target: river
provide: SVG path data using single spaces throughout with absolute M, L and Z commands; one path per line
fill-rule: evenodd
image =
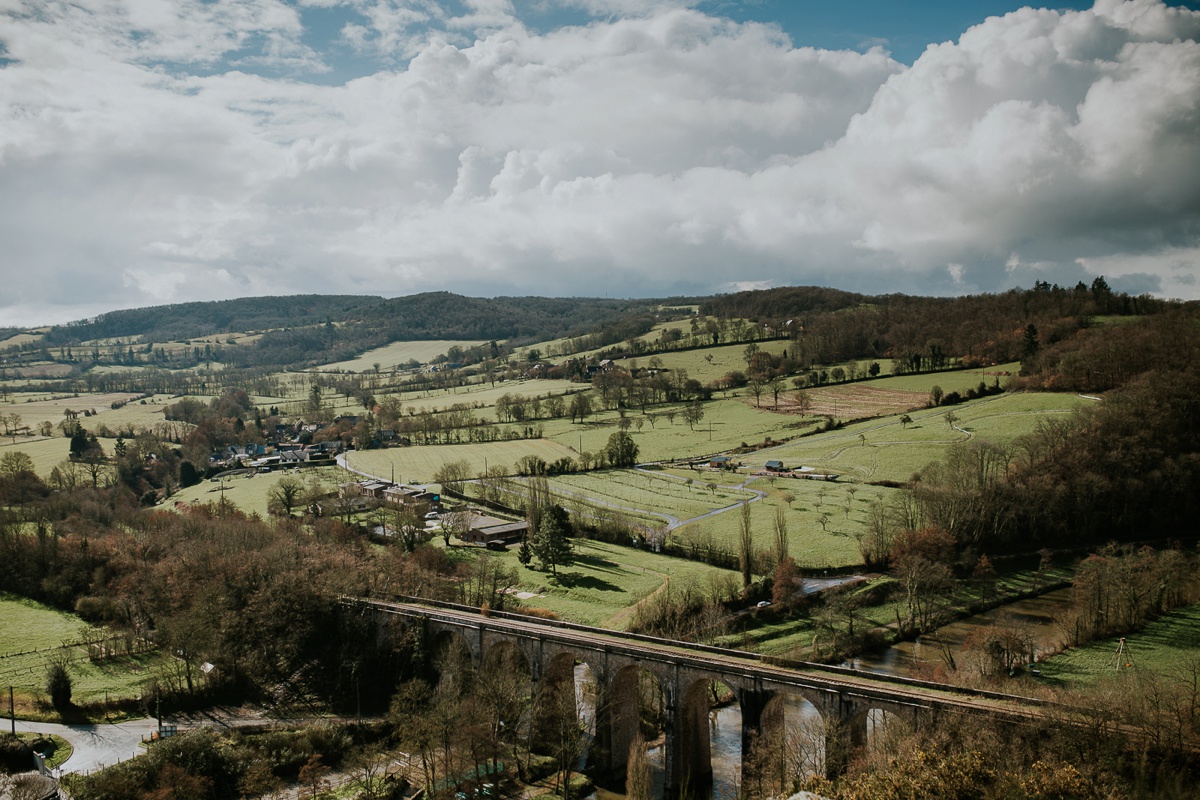
M 918 676 L 922 671 L 922 664 L 944 664 L 947 652 L 958 662 L 964 640 L 975 631 L 991 625 L 1000 617 L 1010 615 L 1016 620 L 1029 626 L 1034 644 L 1033 656 L 1036 661 L 1043 654 L 1057 651 L 1064 637 L 1056 621 L 1070 606 L 1070 588 L 1060 588 L 1035 597 L 1016 601 L 944 626 L 915 640 L 898 643 L 877 654 L 865 655 L 846 661 L 844 665 L 866 670 L 908 677 Z

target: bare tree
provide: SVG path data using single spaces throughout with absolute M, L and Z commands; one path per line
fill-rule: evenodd
M 774 543 L 774 559 L 776 565 L 782 563 L 787 556 L 789 548 L 786 509 L 782 506 L 776 506 L 773 523 Z
M 287 476 L 278 481 L 268 492 L 268 511 L 277 516 L 291 516 L 294 509 L 300 505 L 302 496 L 304 492 L 304 485 L 297 477 Z
M 651 800 L 653 796 L 653 790 L 651 770 L 646 750 L 646 743 L 639 732 L 630 744 L 626 769 L 626 784 L 625 788 L 627 800 Z
M 751 512 L 749 502 L 744 500 L 741 504 L 741 515 L 739 523 L 739 565 L 743 581 L 743 586 L 748 587 L 753 579 L 753 542 L 751 526 Z
M 473 515 L 471 511 L 464 507 L 442 513 L 440 520 L 441 533 L 446 546 L 450 546 L 452 537 L 464 538 L 465 534 L 470 530 Z

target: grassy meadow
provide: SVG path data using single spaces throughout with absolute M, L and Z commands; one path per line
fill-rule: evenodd
M 1141 631 L 1126 635 L 1126 654 L 1119 662 L 1115 659 L 1120 637 L 1101 639 L 1077 648 L 1072 648 L 1043 661 L 1039 666 L 1044 680 L 1062 684 L 1090 685 L 1102 680 L 1132 678 L 1136 672 L 1149 672 L 1161 675 L 1183 675 L 1197 662 L 1200 651 L 1200 603 L 1177 609 L 1151 622 Z
M 775 413 L 766 408 L 759 409 L 735 399 L 709 401 L 703 404 L 705 416 L 692 430 L 680 415 L 685 405 L 661 406 L 649 409 L 646 415 L 634 411 L 627 415 L 631 424 L 628 432 L 639 447 L 639 460 L 645 462 L 684 459 L 722 452 L 749 444 L 760 444 L 768 437 L 776 441 L 796 436 L 815 424 L 815 420 L 794 415 Z M 595 452 L 602 448 L 611 434 L 618 431 L 619 415 L 615 412 L 601 412 L 588 418 L 583 425 L 572 424 L 569 419 L 543 421 L 544 435 L 569 447 L 577 447 L 582 434 L 584 451 Z M 666 415 L 675 412 L 673 423 Z
M 776 508 L 783 508 L 788 530 L 789 551 L 802 570 L 850 566 L 862 563 L 856 535 L 864 530 L 870 503 L 892 491 L 881 487 L 820 481 L 762 477 L 749 482 L 746 486 L 766 492 L 763 499 L 749 504 L 754 551 L 769 551 L 773 545 Z M 741 521 L 740 508 L 682 525 L 670 534 L 672 541 L 684 547 L 691 545 L 722 547 L 736 554 Z
M 576 455 L 570 447 L 545 439 L 532 439 L 487 443 L 403 447 L 351 452 L 346 455 L 349 468 L 387 479 L 394 473 L 396 480 L 411 483 L 426 483 L 434 481 L 434 474 L 445 464 L 460 461 L 468 462 L 470 475 L 482 474 L 486 467 L 503 466 L 510 469 L 522 457 L 532 455 L 549 462 Z
M 267 516 L 268 494 L 278 481 L 285 477 L 297 477 L 307 485 L 318 483 L 325 492 L 336 492 L 338 484 L 356 480 L 360 477 L 335 466 L 302 469 L 297 472 L 281 471 L 262 473 L 243 471 L 203 481 L 193 486 L 178 490 L 171 496 L 166 505 L 172 507 L 179 503 L 190 504 L 217 502 L 223 497 L 244 512 Z
M 575 540 L 576 561 L 572 566 L 560 569 L 557 579 L 549 573 L 520 566 L 515 549 L 493 555 L 518 571 L 521 591 L 534 594 L 521 602 L 527 606 L 547 609 L 570 621 L 619 629 L 627 628 L 632 615 L 632 606 L 669 583 L 680 586 L 691 584 L 706 589 L 712 581 L 722 581 L 734 576 L 731 572 L 695 562 L 666 556 L 643 550 L 587 540 Z M 453 548 L 467 558 L 477 557 L 480 551 L 466 548 Z
M 421 341 L 393 342 L 385 346 L 367 351 L 353 359 L 321 366 L 316 370 L 322 372 L 339 371 L 361 373 L 374 371 L 375 364 L 379 364 L 381 371 L 390 371 L 394 368 L 415 360 L 421 364 L 427 364 L 439 355 L 443 355 L 452 347 L 456 346 L 466 349 L 486 343 L 478 340 L 433 340 Z
M 104 632 L 85 623 L 76 616 L 14 595 L 0 593 L 0 685 L 13 685 L 18 715 L 25 717 L 45 716 L 46 712 L 38 707 L 38 702 L 44 695 L 46 669 L 53 658 L 69 659 L 68 671 L 73 679 L 73 702 L 80 705 L 102 703 L 107 695 L 111 702 L 140 696 L 142 685 L 152 677 L 154 668 L 162 656 L 155 652 L 110 658 L 99 662 L 89 661 L 85 647 L 79 643 L 89 634 L 103 636 Z
M 794 440 L 781 446 L 762 450 L 742 458 L 744 463 L 759 464 L 768 459 L 779 459 L 788 467 L 808 466 L 839 473 L 850 479 L 870 481 L 907 481 L 915 471 L 942 456 L 950 444 L 979 437 L 1004 444 L 1034 430 L 1040 420 L 1073 413 L 1075 409 L 1092 402 L 1071 394 L 1015 393 L 998 395 L 947 408 L 927 409 L 908 413 L 913 422 L 905 426 L 900 423 L 900 414 L 853 424 L 838 430 Z M 946 421 L 946 412 L 958 418 L 952 428 Z
M 724 476 L 716 476 L 717 484 L 712 492 L 699 479 L 689 486 L 685 481 L 668 474 L 649 471 L 619 470 L 607 470 L 602 472 L 560 476 L 549 479 L 549 485 L 554 492 L 568 496 L 581 494 L 596 503 L 616 507 L 648 510 L 677 517 L 682 520 L 694 517 L 753 498 L 754 494 L 736 487 L 720 485 Z

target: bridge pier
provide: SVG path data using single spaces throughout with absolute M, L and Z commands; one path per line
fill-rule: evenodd
M 782 709 L 777 703 L 775 707 L 777 719 L 772 731 L 767 729 L 767 709 L 777 692 L 763 689 L 760 681 L 755 681 L 755 687 L 737 692 L 741 711 L 741 747 L 739 769 L 739 782 L 744 794 L 753 781 L 755 765 L 750 756 L 765 736 L 772 735 L 786 737 Z
M 843 772 L 857 750 L 867 746 L 871 723 L 880 721 L 879 713 L 914 722 L 914 717 L 964 709 L 1006 719 L 1025 719 L 1026 710 L 1009 708 L 1012 699 L 975 691 L 969 700 L 956 695 L 957 689 L 908 681 L 890 681 L 854 671 L 818 670 L 801 664 L 792 669 L 767 661 L 706 647 L 691 653 L 677 644 L 565 623 L 544 623 L 503 614 L 484 617 L 468 609 L 435 604 L 393 603 L 346 598 L 343 604 L 411 620 L 422 626 L 426 657 L 423 667 L 433 673 L 434 652 L 453 641 L 462 663 L 483 667 L 496 647 L 514 647 L 526 655 L 533 695 L 566 694 L 546 690 L 557 681 L 569 682 L 575 660 L 587 663 L 596 681 L 595 736 L 589 763 L 615 778 L 622 775 L 640 723 L 638 675 L 653 675 L 659 688 L 653 701 L 665 734 L 665 780 L 668 798 L 699 789 L 712 777 L 708 737 L 707 681 L 719 681 L 735 689 L 742 710 L 743 778 L 750 742 L 767 738 L 773 747 L 784 726 L 782 709 L 776 721 L 772 698 L 793 694 L 813 704 L 824 722 L 824 732 L 808 721 L 803 745 L 811 754 L 811 768 L 819 769 L 821 737 L 825 746 L 824 772 L 833 776 Z M 379 621 L 378 636 L 387 636 L 389 626 Z M 776 777 L 781 785 L 786 778 L 781 765 Z
M 867 745 L 867 726 L 869 707 L 844 693 L 827 693 L 817 707 L 825 723 L 825 770 L 827 777 L 834 778 L 845 772 L 855 751 Z

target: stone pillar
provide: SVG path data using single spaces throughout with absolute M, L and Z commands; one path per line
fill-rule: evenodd
M 628 667 L 615 672 L 607 683 L 608 712 L 607 716 L 609 767 L 614 777 L 625 770 L 631 743 L 637 738 L 639 730 L 638 681 L 639 674 L 636 667 Z
M 614 751 L 614 720 L 612 676 L 608 674 L 593 674 L 595 682 L 594 736 L 588 752 L 587 765 L 589 772 L 603 776 L 611 775 L 615 772 L 616 755 Z M 627 760 L 628 742 L 625 746 L 626 755 L 622 756 L 621 765 Z
M 864 747 L 867 742 L 867 715 L 869 708 L 860 702 L 840 693 L 835 695 L 829 695 L 820 710 L 826 723 L 825 769 L 827 776 L 833 778 L 842 774 L 846 769 L 855 750 Z
M 676 664 L 672 670 L 671 678 L 668 684 L 661 687 L 664 699 L 664 800 L 669 800 L 683 796 L 686 791 L 686 775 L 684 771 L 686 760 L 681 736 L 684 725 L 682 704 L 680 694 L 679 668 Z
M 738 693 L 741 711 L 741 756 L 740 760 L 741 784 L 744 788 L 749 785 L 747 778 L 747 769 L 752 748 L 757 740 L 769 732 L 764 730 L 764 712 L 776 693 L 761 688 L 761 681 L 757 681 L 755 688 L 744 690 Z M 786 730 L 783 725 L 778 725 L 774 734 L 786 736 Z M 782 712 L 780 711 L 780 720 L 782 723 Z

